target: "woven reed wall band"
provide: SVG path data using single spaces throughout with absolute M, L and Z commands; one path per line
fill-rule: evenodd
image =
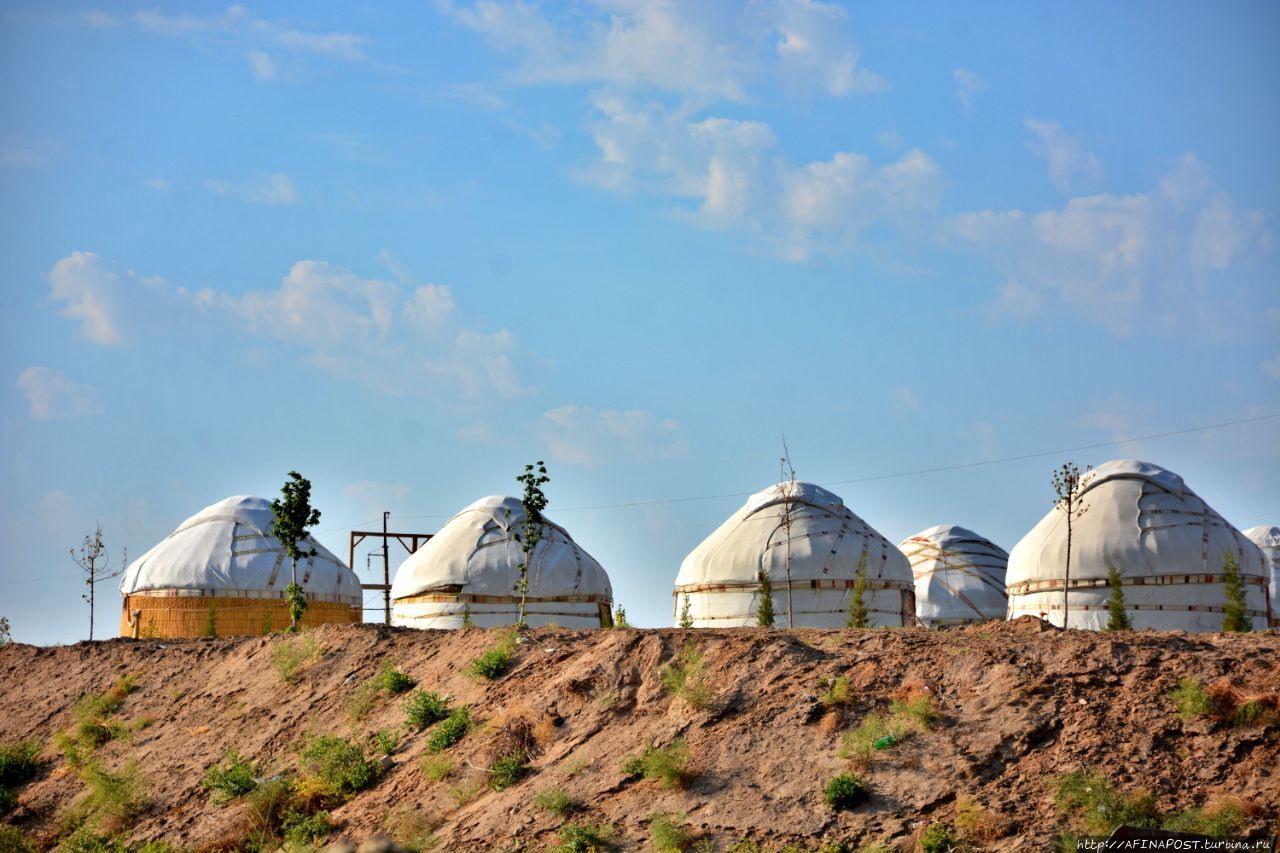
M 789 588 L 793 590 L 852 590 L 856 584 L 857 580 L 824 580 L 820 579 L 804 580 L 793 580 L 789 583 L 783 579 L 776 579 L 771 578 L 771 586 L 774 592 L 783 591 Z M 756 581 L 690 584 L 676 587 L 673 591 L 673 596 L 703 592 L 714 593 L 745 592 L 755 592 L 760 590 L 760 583 Z M 885 590 L 914 591 L 914 583 L 875 579 L 867 579 L 865 588 L 869 591 Z
M 1189 574 L 1121 577 L 1121 586 L 1159 586 L 1225 583 L 1225 576 L 1220 574 L 1198 574 Z M 1048 591 L 1060 591 L 1064 590 L 1063 579 L 1058 578 L 1036 581 L 1028 581 L 1012 584 L 1006 588 L 1009 596 Z M 1084 578 L 1070 580 L 1070 589 L 1082 589 L 1105 588 L 1110 584 L 1108 578 Z M 1245 584 L 1266 587 L 1267 579 L 1257 575 L 1240 575 L 1240 581 Z
M 1223 613 L 1225 608 L 1221 606 L 1209 605 L 1145 604 L 1126 604 L 1124 609 L 1136 611 L 1204 612 L 1209 613 Z M 1009 618 L 1016 612 L 1032 615 L 1042 612 L 1056 611 L 1064 609 L 1060 602 L 1035 606 L 1023 605 L 1010 607 Z M 1071 611 L 1108 611 L 1109 604 L 1080 604 L 1072 603 L 1070 607 Z M 1263 611 L 1246 608 L 1243 612 L 1245 616 L 1265 619 L 1267 614 Z
M 143 595 L 130 595 L 126 599 L 120 622 L 120 637 L 195 638 L 205 635 L 212 615 L 216 636 L 257 636 L 286 629 L 292 620 L 287 604 L 278 599 L 219 598 L 215 597 L 154 597 Z M 303 627 L 318 627 L 325 624 L 359 624 L 363 618 L 360 605 L 313 602 L 300 620 Z
M 454 593 L 423 593 L 417 595 L 394 599 L 394 604 L 437 603 L 519 604 L 520 600 L 519 596 Z M 613 600 L 609 596 L 590 594 L 546 596 L 526 596 L 526 605 L 540 603 L 578 603 L 611 604 Z
M 231 599 L 284 600 L 285 592 L 276 590 L 182 589 L 168 588 L 170 589 L 139 590 L 129 594 L 132 596 L 141 596 L 157 598 L 214 598 Z M 309 602 L 320 602 L 363 606 L 363 596 L 356 596 L 309 592 L 305 593 Z

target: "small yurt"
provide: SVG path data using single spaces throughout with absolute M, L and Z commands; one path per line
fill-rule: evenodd
M 520 565 L 525 555 L 515 537 L 525 525 L 525 511 L 520 501 L 514 497 L 492 496 L 480 499 L 456 514 L 430 539 L 400 565 L 392 582 L 392 624 L 418 628 L 460 628 L 468 618 L 475 627 L 514 626 L 518 618 Z M 565 628 L 595 628 L 609 625 L 612 596 L 610 580 L 601 565 L 572 539 L 566 530 L 544 518 L 539 540 L 529 558 L 525 618 L 531 627 L 554 625 Z
M 183 522 L 175 531 L 127 567 L 119 586 L 123 601 L 121 636 L 170 638 L 262 634 L 287 628 L 291 620 L 284 593 L 292 578 L 292 564 L 279 541 L 270 534 L 274 517 L 270 501 L 259 497 L 235 496 L 211 505 Z M 359 578 L 340 560 L 310 536 L 299 547 L 316 551 L 315 555 L 299 559 L 296 574 L 309 602 L 301 623 L 305 628 L 328 623 L 359 623 L 362 619 L 362 592 Z
M 1133 628 L 1210 632 L 1222 630 L 1224 598 L 1223 565 L 1227 552 L 1234 553 L 1245 589 L 1245 615 L 1254 630 L 1265 628 L 1267 616 L 1266 575 L 1260 550 L 1201 499 L 1178 475 L 1155 464 L 1134 460 L 1111 460 L 1084 476 L 1080 494 L 1083 513 L 1073 520 L 1069 591 L 1066 587 L 1067 525 L 1064 513 L 1055 506 L 1011 551 L 1006 579 L 1009 598 L 1008 619 L 1034 614 L 1062 626 L 1065 595 L 1069 595 L 1070 628 L 1104 629 L 1108 621 L 1108 566 L 1117 568 Z
M 1244 535 L 1259 547 L 1269 570 L 1268 601 L 1270 612 L 1270 623 L 1272 627 L 1280 628 L 1280 526 L 1257 526 L 1244 531 Z
M 859 560 L 866 553 L 867 587 L 863 600 L 869 611 L 869 623 L 875 626 L 905 626 L 914 622 L 914 588 L 910 566 L 901 551 L 845 506 L 840 497 L 812 483 L 787 481 L 756 493 L 682 561 L 674 592 L 674 613 L 677 625 L 687 603 L 694 627 L 736 627 L 757 625 L 761 571 L 769 573 L 776 627 L 787 627 L 788 602 L 794 611 L 794 627 L 840 627 L 845 626 Z
M 910 563 L 914 577 L 917 620 L 926 627 L 937 628 L 1005 618 L 1008 603 L 1005 588 L 1005 577 L 1008 561 L 1008 553 L 987 539 L 968 529 L 953 525 L 939 525 L 927 529 L 903 541 L 899 547 Z

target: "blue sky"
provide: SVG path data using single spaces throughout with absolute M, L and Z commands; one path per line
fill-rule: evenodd
M 77 571 L 66 552 L 100 521 L 111 553 L 139 555 L 199 508 L 232 494 L 275 495 L 291 468 L 312 479 L 322 542 L 344 556 L 349 529 L 376 526 L 387 509 L 394 528 L 427 531 L 481 495 L 513 492 L 524 462 L 547 459 L 551 515 L 603 563 L 635 624 L 668 625 L 678 562 L 750 493 L 776 481 L 784 433 L 799 477 L 832 486 L 853 509 L 895 542 L 935 523 L 962 523 L 1009 548 L 1050 507 L 1049 471 L 1068 456 L 1082 464 L 1131 455 L 1170 467 L 1238 527 L 1280 522 L 1280 403 L 1280 100 L 1280 9 L 1273 3 L 826 4 L 801 0 L 732 4 L 458 2 L 395 4 L 6 4 L 0 15 L 0 401 L 0 500 L 3 504 L 0 610 L 25 642 L 71 642 L 88 634 Z M 109 635 L 118 620 L 119 595 L 103 584 L 97 630 Z M 1234 426 L 1060 454 L 1056 451 L 1248 419 Z M 1038 457 L 926 474 L 888 475 L 1044 453 Z

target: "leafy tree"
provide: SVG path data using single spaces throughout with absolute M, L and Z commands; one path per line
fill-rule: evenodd
M 1073 525 L 1089 508 L 1082 503 L 1083 494 L 1091 467 L 1087 465 L 1083 473 L 1074 462 L 1068 461 L 1052 474 L 1051 482 L 1055 492 L 1054 507 L 1065 514 L 1067 528 L 1067 548 L 1064 581 L 1063 628 L 1069 627 L 1069 607 L 1070 575 Z
M 869 628 L 869 611 L 865 602 L 865 596 L 868 585 L 867 579 L 868 559 L 867 551 L 863 550 L 859 557 L 856 570 L 854 586 L 850 598 L 849 610 L 846 622 L 846 627 L 855 628 Z
M 523 628 L 527 626 L 525 614 L 528 585 L 528 571 L 531 555 L 542 537 L 543 511 L 549 502 L 541 487 L 549 481 L 544 461 L 540 460 L 535 464 L 526 464 L 524 473 L 515 479 L 524 485 L 524 493 L 521 502 L 526 516 L 520 530 L 516 532 L 515 539 L 520 545 L 524 557 L 518 567 L 520 576 L 518 588 L 519 596 L 517 627 Z
M 1106 629 L 1110 631 L 1131 629 L 1132 625 L 1131 620 L 1126 610 L 1125 601 L 1120 573 L 1114 565 L 1108 564 L 1108 586 L 1110 590 L 1108 605 L 1109 617 Z
M 313 548 L 301 548 L 298 543 L 307 541 L 309 528 L 319 524 L 321 512 L 310 505 L 311 483 L 295 471 L 290 471 L 286 481 L 281 490 L 283 499 L 273 499 L 272 506 L 274 518 L 271 532 L 278 540 L 291 560 L 291 582 L 285 590 L 291 616 L 290 632 L 296 632 L 300 621 L 308 605 L 304 591 L 297 581 L 297 562 L 299 558 L 316 556 L 317 551 Z
M 617 604 L 613 619 L 613 627 L 619 629 L 625 629 L 630 627 L 628 622 L 625 610 L 621 604 Z
M 1246 632 L 1250 630 L 1249 620 L 1245 617 L 1245 590 L 1240 575 L 1239 566 L 1233 551 L 1228 550 L 1223 565 L 1224 584 L 1226 601 L 1224 607 L 1223 632 Z
M 0 646 L 6 645 L 12 642 L 11 625 L 7 617 L 0 616 Z
M 773 604 L 771 580 L 768 571 L 762 569 L 758 574 L 760 589 L 757 613 L 757 625 L 761 627 L 772 627 L 775 621 Z
M 475 625 L 469 603 L 470 602 L 464 603 L 462 627 L 465 628 L 473 628 Z
M 110 572 L 110 558 L 107 553 L 100 524 L 97 524 L 93 534 L 85 537 L 79 551 L 74 548 L 70 549 L 70 557 L 83 570 L 85 577 L 84 581 L 88 588 L 88 592 L 82 595 L 82 599 L 88 603 L 90 612 L 89 623 L 89 640 L 93 641 L 95 604 L 95 592 L 97 584 L 120 575 L 120 570 Z M 127 549 L 122 560 L 127 563 Z

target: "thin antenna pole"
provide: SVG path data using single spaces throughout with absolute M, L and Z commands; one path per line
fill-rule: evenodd
M 382 531 L 384 574 L 384 587 L 383 591 L 384 601 L 384 616 L 386 624 L 391 625 L 391 608 L 389 564 L 388 527 L 389 511 L 383 511 L 383 527 Z

